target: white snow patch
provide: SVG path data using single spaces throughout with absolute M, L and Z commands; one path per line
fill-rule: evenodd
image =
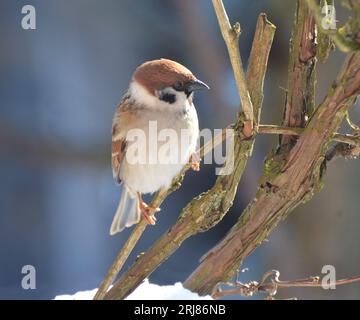
M 92 300 L 95 295 L 97 291 L 97 289 L 92 289 L 94 290 L 82 291 L 78 292 L 72 295 L 67 295 L 67 294 L 55 296 L 54 300 Z
M 212 300 L 211 296 L 207 296 L 201 297 L 197 294 L 190 291 L 184 288 L 180 282 L 176 283 L 173 285 L 168 285 L 162 286 L 150 283 L 146 278 L 143 283 L 131 294 L 125 300 Z M 55 297 L 55 300 L 92 300 L 98 289 L 94 289 L 92 290 L 78 292 L 73 295 L 59 295 Z

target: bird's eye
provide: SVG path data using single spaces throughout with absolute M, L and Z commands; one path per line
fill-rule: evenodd
M 178 91 L 183 91 L 184 89 L 183 83 L 181 82 L 176 82 L 173 86 L 174 89 Z

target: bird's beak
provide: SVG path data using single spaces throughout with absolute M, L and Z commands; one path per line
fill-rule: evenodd
M 197 90 L 206 89 L 210 89 L 208 85 L 201 81 L 197 79 L 195 80 L 190 82 L 186 85 L 186 89 L 190 92 L 196 91 Z

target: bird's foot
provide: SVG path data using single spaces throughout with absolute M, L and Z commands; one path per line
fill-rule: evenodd
M 148 224 L 155 225 L 156 221 L 156 219 L 154 215 L 155 213 L 160 211 L 161 209 L 157 207 L 154 207 L 150 206 L 143 201 L 141 200 L 139 203 L 139 207 L 141 212 Z
M 189 162 L 191 166 L 191 169 L 194 171 L 200 171 L 200 162 L 201 160 L 199 154 L 196 152 L 194 152 L 190 157 Z

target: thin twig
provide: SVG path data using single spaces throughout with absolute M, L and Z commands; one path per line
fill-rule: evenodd
M 352 159 L 357 158 L 360 154 L 360 143 L 349 143 L 351 141 L 339 141 L 328 150 L 326 154 L 326 161 L 329 162 L 337 158 L 341 157 L 347 159 Z M 346 119 L 349 125 L 353 130 L 353 135 L 348 135 L 345 136 L 346 139 L 351 136 L 353 141 L 356 142 L 360 142 L 359 128 L 357 125 L 353 124 L 349 116 L 349 110 L 346 113 Z
M 258 133 L 260 134 L 264 134 L 287 135 L 291 135 L 300 136 L 305 129 L 304 128 L 296 127 L 288 127 L 272 125 L 260 125 L 258 128 Z M 348 134 L 344 134 L 336 133 L 333 136 L 332 140 L 338 142 L 344 143 L 355 146 L 360 146 L 360 136 Z
M 344 134 L 335 133 L 333 137 L 333 140 L 339 142 L 344 143 L 355 146 L 359 146 L 360 144 L 360 136 L 353 135 L 347 134 L 342 135 Z
M 360 127 L 359 125 L 354 123 L 351 119 L 349 113 L 349 111 L 347 111 L 346 114 L 346 120 L 351 129 L 355 131 L 356 132 L 360 132 Z
M 141 218 L 141 220 L 136 226 L 130 237 L 129 237 L 111 266 L 104 279 L 100 285 L 94 297 L 94 300 L 102 300 L 111 285 L 123 266 L 133 249 L 143 233 L 145 229 L 147 224 L 145 220 Z
M 349 160 L 352 159 L 359 157 L 360 153 L 360 145 L 353 145 L 341 142 L 339 142 L 330 148 L 326 154 L 326 155 L 325 159 L 327 163 L 337 158 L 341 157 Z
M 228 50 L 231 63 L 233 70 L 237 70 L 234 73 L 238 91 L 240 98 L 244 114 L 247 121 L 244 125 L 243 133 L 247 137 L 251 137 L 253 130 L 253 123 L 254 119 L 253 106 L 247 86 L 243 69 L 243 66 L 240 54 L 239 45 L 239 38 L 241 31 L 239 22 L 236 22 L 232 28 L 222 0 L 212 0 L 213 6 L 217 17 L 221 32 Z
M 299 279 L 287 281 L 283 281 L 279 279 L 280 275 L 280 272 L 276 270 L 272 270 L 265 273 L 260 282 L 254 281 L 247 283 L 243 283 L 237 280 L 235 282 L 231 282 L 219 283 L 215 288 L 212 294 L 213 299 L 218 299 L 225 296 L 240 295 L 240 296 L 249 297 L 259 293 L 264 292 L 268 293 L 270 296 L 274 296 L 279 288 L 302 287 L 323 287 L 323 285 L 320 276 L 313 276 L 302 279 Z M 360 281 L 360 275 L 355 277 L 347 278 L 335 281 L 336 282 L 330 284 L 335 286 L 340 285 L 348 284 Z M 224 285 L 231 287 L 231 289 L 227 289 L 225 290 L 220 287 Z
M 273 125 L 260 125 L 258 128 L 258 133 L 261 134 L 266 134 L 285 135 L 292 135 L 299 136 L 304 130 L 304 128 L 300 127 L 289 127 Z

